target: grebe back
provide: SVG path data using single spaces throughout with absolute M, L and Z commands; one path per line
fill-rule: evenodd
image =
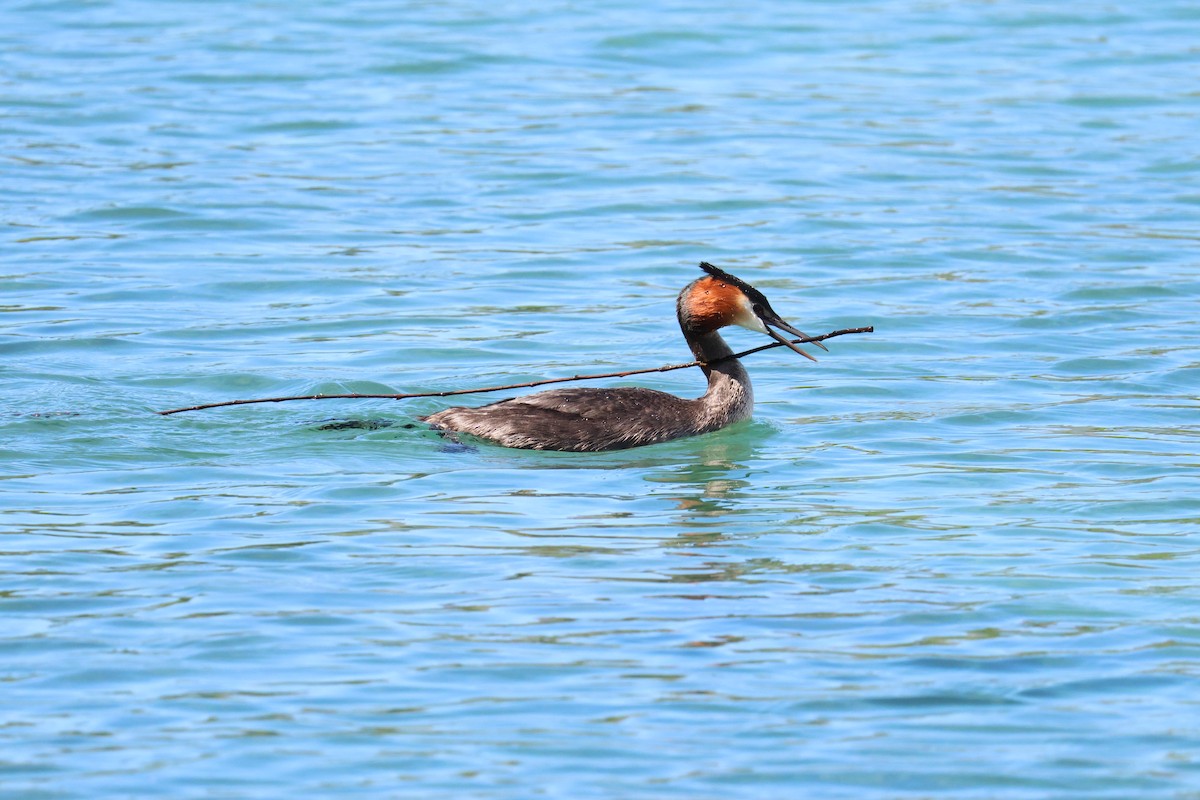
M 709 388 L 702 397 L 690 400 L 647 388 L 571 388 L 546 391 L 474 408 L 452 407 L 423 418 L 437 430 L 471 434 L 511 448 L 569 451 L 600 451 L 630 448 L 713 431 L 750 417 L 754 398 L 748 373 L 717 331 L 724 326 L 735 325 L 767 334 L 810 360 L 816 360 L 772 328 L 777 328 L 801 338 L 808 338 L 777 315 L 763 294 L 743 281 L 704 261 L 699 265 L 707 274 L 684 287 L 677 300 L 677 314 L 682 333 L 696 359 L 703 362 Z

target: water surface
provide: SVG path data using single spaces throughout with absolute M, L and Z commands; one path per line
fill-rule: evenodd
M 1200 392 L 1196 45 L 1200 16 L 1187 2 L 1058 7 L 1037 3 L 810 2 L 721 9 L 706 4 L 216 3 L 60 2 L 0 10 L 0 378 L 0 534 L 0 795 L 20 798 L 320 796 L 526 798 L 1187 798 L 1200 792 L 1197 396 Z M 701 438 L 598 456 L 452 447 L 413 422 L 447 400 L 286 403 L 159 417 L 154 410 L 241 397 L 462 388 L 684 361 L 672 304 L 703 258 L 756 284 L 784 316 L 810 333 L 875 324 L 875 335 L 837 338 L 816 366 L 778 349 L 748 359 L 757 393 L 756 420 Z M 635 382 L 694 396 L 701 376 L 677 371 Z M 328 430 L 328 420 L 390 421 L 388 428 Z M 737 330 L 738 348 L 762 338 Z

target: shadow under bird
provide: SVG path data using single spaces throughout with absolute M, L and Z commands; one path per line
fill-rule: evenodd
M 809 337 L 782 319 L 772 308 L 764 295 L 746 282 L 704 261 L 699 266 L 707 274 L 684 287 L 677 300 L 677 317 L 685 339 L 709 380 L 704 396 L 691 400 L 647 388 L 570 388 L 551 390 L 473 408 L 453 407 L 422 418 L 437 430 L 474 435 L 509 448 L 587 452 L 631 448 L 714 431 L 752 416 L 753 394 L 748 372 L 718 332 L 723 327 L 735 325 L 766 334 L 814 362 L 814 358 L 774 329 L 778 329 L 804 339 Z

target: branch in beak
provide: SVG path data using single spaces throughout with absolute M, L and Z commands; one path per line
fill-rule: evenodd
M 768 323 L 787 332 L 804 339 L 809 339 L 808 335 L 792 326 L 781 319 L 777 318 Z M 819 341 L 810 342 L 828 352 L 828 348 Z
M 816 362 L 818 360 L 791 342 L 791 341 L 774 330 L 768 327 L 767 330 L 768 335 L 797 353 L 807 358 L 812 361 Z M 807 338 L 804 334 L 800 333 L 801 337 Z M 819 344 L 819 342 L 813 342 Z

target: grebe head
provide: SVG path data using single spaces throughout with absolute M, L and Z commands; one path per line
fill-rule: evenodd
M 680 323 L 685 333 L 706 334 L 729 325 L 736 325 L 766 334 L 810 360 L 817 360 L 775 330 L 777 328 L 798 337 L 809 338 L 805 334 L 782 319 L 772 308 L 764 295 L 746 282 L 706 262 L 701 262 L 699 267 L 708 274 L 688 285 L 680 294 L 677 305 Z M 827 350 L 819 341 L 812 343 Z

